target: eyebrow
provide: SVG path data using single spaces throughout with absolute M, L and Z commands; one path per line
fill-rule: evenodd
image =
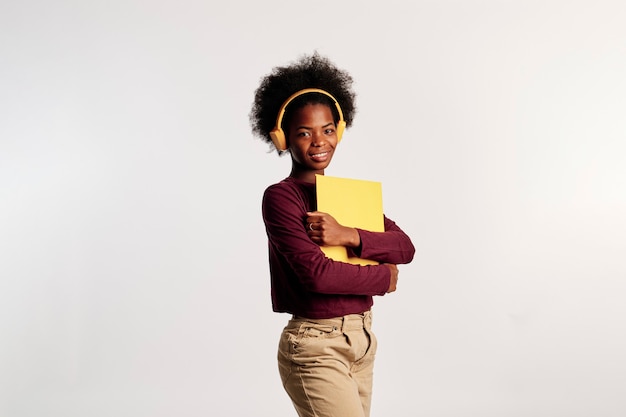
M 302 129 L 306 129 L 309 130 L 313 129 L 312 127 L 304 126 L 299 126 L 295 128 L 297 129 L 296 130 Z M 336 124 L 333 122 L 331 122 L 327 124 L 322 126 L 322 128 L 326 128 L 330 126 L 334 126 Z

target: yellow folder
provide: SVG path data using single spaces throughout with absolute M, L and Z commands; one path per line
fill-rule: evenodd
M 384 223 L 382 193 L 382 186 L 380 182 L 335 177 L 323 175 L 316 175 L 317 211 L 329 213 L 343 226 L 359 228 L 364 230 L 382 232 L 384 231 Z M 347 249 L 342 246 L 322 246 L 322 250 L 330 259 L 361 265 L 375 265 L 379 262 L 355 257 L 349 257 Z

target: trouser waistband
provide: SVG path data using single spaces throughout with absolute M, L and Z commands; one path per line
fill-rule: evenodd
M 324 325 L 331 326 L 339 330 L 346 331 L 348 330 L 371 329 L 372 318 L 372 314 L 369 310 L 359 314 L 351 314 L 335 318 L 321 319 L 314 319 L 293 315 L 287 326 L 288 327 L 300 327 L 302 323 L 314 323 L 320 325 Z

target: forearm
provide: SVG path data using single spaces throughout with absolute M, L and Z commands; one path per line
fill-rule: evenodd
M 306 212 L 300 204 L 298 199 L 280 190 L 273 190 L 267 193 L 263 203 L 263 215 L 270 244 L 270 260 L 273 274 L 279 274 L 290 280 L 297 279 L 308 291 L 327 294 L 383 295 L 389 287 L 390 273 L 388 268 L 376 265 L 367 267 L 334 261 L 326 257 L 318 244 L 314 242 L 308 233 L 320 231 L 320 223 L 318 218 L 312 219 L 315 223 L 312 228 Z M 351 229 L 353 234 L 347 233 L 352 236 L 346 239 L 346 243 L 359 245 L 360 241 L 359 233 L 355 229 Z
M 282 254 L 288 263 L 283 269 L 287 271 L 291 269 L 294 275 L 308 291 L 325 294 L 352 295 L 381 295 L 386 293 L 389 286 L 390 276 L 389 268 L 382 265 L 371 265 L 365 266 L 335 261 L 326 257 L 319 247 L 315 245 L 304 250 L 283 252 Z
M 394 222 L 389 219 L 385 218 L 385 232 L 372 232 L 358 229 L 361 245 L 358 254 L 361 258 L 374 260 L 382 263 L 403 264 L 411 262 L 415 253 L 415 248 L 409 237 Z

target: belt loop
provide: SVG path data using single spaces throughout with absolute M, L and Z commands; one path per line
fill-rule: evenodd
M 363 321 L 363 325 L 365 329 L 369 330 L 371 329 L 372 321 L 372 317 L 371 310 L 369 310 L 364 313 Z

